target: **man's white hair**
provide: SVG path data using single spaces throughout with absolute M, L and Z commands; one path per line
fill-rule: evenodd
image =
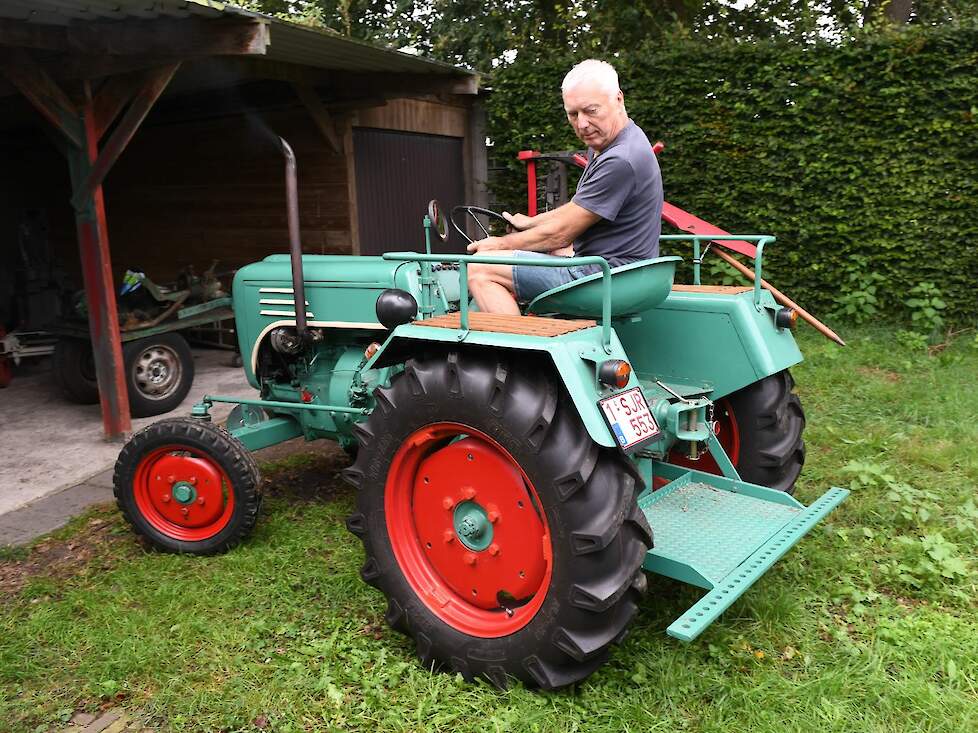
M 563 94 L 584 82 L 594 82 L 611 97 L 616 96 L 620 90 L 618 75 L 613 66 L 607 62 L 595 59 L 589 59 L 576 64 L 564 77 L 561 88 Z

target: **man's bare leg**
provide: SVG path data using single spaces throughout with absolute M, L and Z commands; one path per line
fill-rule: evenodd
M 520 311 L 514 293 L 513 274 L 513 267 L 509 265 L 483 264 L 472 263 L 468 267 L 468 287 L 482 312 L 515 315 L 519 315 Z M 492 256 L 513 256 L 511 251 L 492 252 Z

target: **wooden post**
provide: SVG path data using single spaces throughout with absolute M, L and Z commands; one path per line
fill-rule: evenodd
M 74 199 L 76 224 L 87 302 L 89 328 L 98 382 L 104 431 L 107 440 L 123 440 L 132 430 L 124 373 L 124 366 L 111 265 L 103 192 L 100 182 L 82 199 Z M 69 160 L 73 190 L 77 193 L 91 173 L 98 156 L 98 125 L 89 82 L 85 82 L 85 103 L 80 115 L 84 131 L 84 149 L 70 151 Z

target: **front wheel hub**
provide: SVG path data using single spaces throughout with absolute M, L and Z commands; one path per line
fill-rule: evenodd
M 175 500 L 184 505 L 191 504 L 197 499 L 197 492 L 193 485 L 187 482 L 179 482 L 173 485 L 172 495 Z

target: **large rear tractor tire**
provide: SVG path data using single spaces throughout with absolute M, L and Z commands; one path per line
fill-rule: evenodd
M 805 416 L 799 397 L 793 391 L 795 383 L 789 372 L 784 370 L 758 381 L 717 401 L 715 407 L 716 433 L 718 440 L 742 478 L 747 481 L 791 494 L 805 460 L 805 447 L 803 439 Z M 716 474 L 722 473 L 708 453 L 696 461 L 691 461 L 678 450 L 669 454 L 668 462 Z
M 134 530 L 156 548 L 166 552 L 208 555 L 227 551 L 248 536 L 256 523 L 261 501 L 259 470 L 250 451 L 223 429 L 198 419 L 177 418 L 159 421 L 136 433 L 124 447 L 117 460 L 113 477 L 115 498 L 121 511 Z
M 348 528 L 364 542 L 366 560 L 360 576 L 383 592 L 388 601 L 387 620 L 391 627 L 413 638 L 422 664 L 459 673 L 468 680 L 483 676 L 502 689 L 512 679 L 550 690 L 583 680 L 608 658 L 611 645 L 623 639 L 646 583 L 641 565 L 652 540 L 649 525 L 635 501 L 642 488 L 640 477 L 617 450 L 601 448 L 591 440 L 572 403 L 545 363 L 525 357 L 466 350 L 410 361 L 389 387 L 375 391 L 376 409 L 356 430 L 360 445 L 356 462 L 344 474 L 359 490 L 356 512 L 348 520 Z

